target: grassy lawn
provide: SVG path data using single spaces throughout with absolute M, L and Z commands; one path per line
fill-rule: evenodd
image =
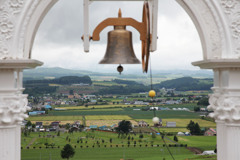
M 111 160 L 123 158 L 129 159 L 140 160 L 160 160 L 164 158 L 168 159 L 172 159 L 168 152 L 166 147 L 163 147 L 163 142 L 160 135 L 153 139 L 152 136 L 148 134 L 144 134 L 144 137 L 140 139 L 138 135 L 130 134 L 130 145 L 128 148 L 128 138 L 118 138 L 118 134 L 114 133 L 102 132 L 98 131 L 90 132 L 74 132 L 73 134 L 65 133 L 60 133 L 60 136 L 56 136 L 57 134 L 56 132 L 42 133 L 31 133 L 29 137 L 24 137 L 22 134 L 22 160 L 37 160 L 41 159 L 45 160 L 48 159 L 57 160 L 61 159 L 60 152 L 64 145 L 68 143 L 72 145 L 75 149 L 76 153 L 72 160 L 79 160 L 77 159 L 86 160 Z M 178 137 L 180 143 L 187 144 L 191 147 L 195 147 L 199 148 L 203 150 L 208 150 L 213 149 L 216 145 L 216 137 L 198 136 L 186 136 L 184 137 Z M 169 147 L 173 155 L 176 160 L 202 160 L 206 159 L 204 156 L 195 155 L 184 147 Z M 55 148 L 53 150 L 52 148 L 46 149 L 44 143 L 54 144 Z M 171 142 L 166 139 L 166 144 L 174 144 Z M 26 149 L 26 146 L 31 142 L 33 143 L 29 145 L 30 149 Z M 135 147 L 133 146 L 135 140 L 137 142 Z M 112 143 L 110 143 L 110 138 L 112 139 Z M 210 159 L 214 160 L 217 158 L 212 158 Z M 150 146 L 154 144 L 154 147 Z M 96 144 L 99 143 L 99 146 Z
M 117 145 L 127 145 L 128 143 L 128 138 L 118 138 L 118 134 L 116 133 L 109 132 L 93 131 L 90 131 L 86 132 L 75 132 L 71 134 L 69 133 L 60 133 L 60 136 L 57 136 L 57 132 L 41 132 L 39 133 L 35 132 L 31 133 L 29 137 L 26 137 L 22 135 L 22 147 L 24 148 L 30 143 L 32 139 L 36 139 L 35 140 L 29 147 L 31 148 L 36 147 L 36 148 L 43 147 L 45 148 L 45 143 L 52 144 L 53 142 L 55 147 L 62 147 L 66 144 L 68 143 L 72 145 L 73 146 L 83 146 L 83 148 L 86 148 L 86 146 L 90 146 L 95 145 L 99 142 L 99 145 L 103 147 L 105 145 L 109 146 L 110 145 L 116 146 Z M 139 138 L 139 137 L 138 133 L 137 135 L 132 134 L 128 136 L 130 136 L 131 140 L 130 141 L 130 145 L 133 145 L 135 140 L 136 141 L 136 145 L 153 145 L 151 144 L 156 145 L 158 144 L 162 146 L 163 142 L 160 136 L 155 137 L 157 138 L 151 138 L 153 137 L 149 134 L 144 134 L 144 138 Z M 167 140 L 166 143 L 174 144 L 172 142 L 172 141 Z M 111 144 L 110 142 L 110 137 L 112 140 Z M 23 140 L 26 139 L 25 141 Z
M 85 160 L 118 160 L 122 158 L 128 159 L 141 160 L 161 160 L 164 158 L 168 160 L 172 159 L 167 150 L 166 147 L 135 147 L 137 148 L 132 147 L 104 148 L 100 148 L 96 147 L 98 148 L 75 148 L 76 152 L 74 156 L 71 160 L 80 160 L 78 159 Z M 38 159 L 47 160 L 45 159 L 57 160 L 61 159 L 60 154 L 60 149 L 23 149 L 22 152 L 22 160 L 40 160 Z M 171 152 L 172 152 L 175 159 L 176 160 L 186 160 L 190 158 L 198 157 L 200 156 L 193 155 L 191 152 L 184 148 L 170 148 Z
M 201 149 L 202 150 L 214 150 L 216 147 L 216 136 L 178 136 L 179 143 L 188 144 L 189 147 L 196 147 Z

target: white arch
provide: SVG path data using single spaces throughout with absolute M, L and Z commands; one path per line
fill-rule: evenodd
M 240 152 L 237 150 L 240 146 L 240 110 L 238 102 L 240 102 L 240 60 L 240 31 L 238 26 L 240 26 L 240 4 L 239 0 L 176 0 L 187 12 L 192 19 L 199 33 L 203 50 L 203 61 L 192 63 L 203 68 L 214 69 L 214 85 L 213 89 L 214 93 L 211 95 L 209 108 L 214 110 L 212 116 L 216 119 L 217 125 L 217 129 L 218 159 L 223 160 L 240 160 Z M 3 160 L 20 160 L 20 126 L 19 124 L 24 117 L 24 113 L 27 109 L 26 104 L 27 101 L 26 96 L 22 95 L 22 69 L 34 67 L 42 63 L 31 59 L 31 51 L 36 32 L 43 18 L 51 8 L 58 0 L 1 0 L 0 3 L 0 141 L 4 143 L 0 143 L 0 155 Z M 6 137 L 12 140 L 11 142 L 6 141 Z

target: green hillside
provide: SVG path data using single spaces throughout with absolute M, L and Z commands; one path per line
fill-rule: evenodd
M 210 89 L 213 85 L 213 80 L 211 79 L 197 79 L 190 77 L 183 77 L 181 78 L 180 78 L 169 80 L 162 82 L 159 84 L 155 84 L 154 87 L 157 88 L 174 88 L 178 91 L 182 91 L 197 90 L 210 90 Z

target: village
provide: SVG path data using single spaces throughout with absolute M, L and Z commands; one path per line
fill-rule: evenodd
M 40 97 L 29 97 L 29 105 L 32 109 L 27 114 L 31 117 L 51 116 L 51 112 L 59 112 L 72 110 L 71 109 L 72 106 L 77 106 L 73 109 L 77 109 L 78 105 L 80 109 L 86 109 L 90 110 L 99 109 L 102 105 L 106 110 L 106 106 L 113 108 L 130 108 L 134 112 L 150 112 L 154 114 L 157 112 L 165 111 L 186 112 L 194 112 L 199 113 L 199 118 L 204 119 L 210 113 L 206 108 L 206 106 L 200 105 L 200 107 L 184 107 L 184 104 L 193 104 L 197 102 L 206 96 L 194 96 L 196 95 L 187 96 L 177 95 L 175 89 L 166 89 L 164 88 L 158 93 L 160 96 L 153 99 L 150 99 L 146 93 L 141 93 L 133 95 L 124 96 L 108 95 L 80 95 L 71 91 L 67 93 L 53 96 L 47 94 Z M 94 124 L 87 126 L 83 119 L 72 121 L 72 123 L 63 123 L 60 121 L 50 121 L 47 124 L 43 122 L 39 121 L 34 121 L 32 125 L 28 125 L 27 128 L 35 132 L 48 132 L 52 131 L 59 132 L 57 131 L 64 132 L 74 131 L 97 130 L 110 131 L 115 132 L 117 126 L 118 128 L 118 123 L 114 123 L 110 125 L 103 125 L 99 126 Z M 151 133 L 152 131 L 151 127 L 174 128 L 178 127 L 176 121 L 163 121 L 166 123 L 163 123 L 162 118 L 159 118 L 159 122 L 156 124 L 150 123 L 143 120 L 139 120 L 132 124 L 132 128 L 141 128 L 139 127 L 151 128 L 148 130 L 144 129 L 146 133 Z M 212 128 L 203 129 L 203 135 L 207 135 L 216 136 L 216 130 Z M 187 136 L 191 135 L 189 131 L 183 132 L 180 131 L 175 133 L 175 135 L 182 136 Z M 27 125 L 28 120 L 25 120 L 22 125 L 23 127 Z

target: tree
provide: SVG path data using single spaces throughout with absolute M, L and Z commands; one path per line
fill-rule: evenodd
M 208 106 L 209 104 L 209 102 L 208 97 L 204 97 L 198 101 L 197 105 L 199 105 Z
M 70 160 L 68 159 L 71 158 L 74 156 L 75 152 L 75 151 L 71 145 L 70 144 L 66 144 L 63 149 L 62 151 L 61 149 L 61 157 L 64 159 Z
M 199 124 L 197 123 L 195 123 L 195 132 L 198 136 L 199 135 L 201 134 L 201 130 Z
M 194 107 L 194 111 L 197 112 L 201 111 L 200 110 L 200 107 Z
M 144 137 L 142 133 L 139 135 L 139 138 L 143 139 L 142 138 Z
M 191 131 L 189 132 L 193 135 L 201 135 L 201 131 L 200 127 L 198 123 L 195 123 L 191 120 L 189 124 L 187 125 L 187 129 Z
M 127 134 L 132 130 L 132 125 L 130 121 L 122 120 L 123 121 L 119 122 L 119 125 L 116 129 L 118 133 L 123 135 L 124 134 L 128 135 Z
M 178 139 L 176 135 L 174 137 L 174 141 L 177 142 L 178 142 Z
M 152 132 L 152 138 L 156 138 L 156 133 Z
M 32 126 L 32 124 L 30 120 L 28 122 L 27 120 L 26 126 Z

